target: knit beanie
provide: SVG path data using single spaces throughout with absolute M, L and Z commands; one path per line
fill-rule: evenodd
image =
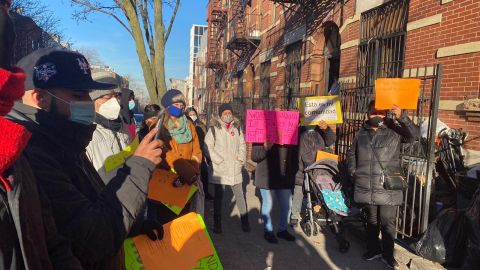
M 218 111 L 220 117 L 224 111 L 229 110 L 233 113 L 233 111 L 232 107 L 229 103 L 225 103 L 220 105 Z
M 182 104 L 186 105 L 185 97 L 181 91 L 176 89 L 169 89 L 164 95 L 161 100 L 161 105 L 166 108 L 167 107 L 175 103 L 184 103 Z

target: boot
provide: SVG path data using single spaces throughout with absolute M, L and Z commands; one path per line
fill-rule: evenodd
M 248 214 L 245 214 L 241 216 L 242 231 L 243 230 L 245 232 L 250 232 L 251 230 L 248 218 Z
M 220 234 L 222 233 L 221 216 L 219 215 L 215 215 L 214 218 L 214 225 L 213 232 L 216 234 Z

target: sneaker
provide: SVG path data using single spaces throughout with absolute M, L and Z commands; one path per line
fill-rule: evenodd
M 264 237 L 266 241 L 272 244 L 277 244 L 278 242 L 278 240 L 273 233 L 274 232 L 268 231 L 267 231 L 264 233 Z
M 277 233 L 277 237 L 288 241 L 295 241 L 296 238 L 286 230 L 282 231 Z
M 373 260 L 377 259 L 382 257 L 382 252 L 380 251 L 369 251 L 367 252 L 362 256 L 364 260 L 370 261 Z
M 389 259 L 387 259 L 384 257 L 381 258 L 382 262 L 384 262 L 387 266 L 388 267 L 391 269 L 395 269 L 395 268 L 399 267 L 399 265 L 397 261 L 393 258 Z

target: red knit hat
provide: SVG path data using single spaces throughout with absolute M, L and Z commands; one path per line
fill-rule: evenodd
M 23 70 L 19 68 L 12 67 L 10 71 L 0 68 L 0 116 L 6 115 L 12 108 L 15 101 L 21 99 L 23 96 L 25 91 L 24 89 L 25 75 Z

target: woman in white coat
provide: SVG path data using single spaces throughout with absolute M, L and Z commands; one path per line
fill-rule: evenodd
M 205 152 L 211 160 L 211 169 L 209 175 L 209 182 L 215 186 L 214 205 L 214 233 L 222 233 L 221 219 L 223 195 L 226 185 L 231 188 L 235 197 L 236 203 L 240 213 L 243 232 L 249 232 L 250 228 L 246 203 L 242 185 L 243 181 L 242 169 L 246 161 L 246 145 L 240 122 L 233 117 L 233 111 L 230 104 L 222 104 L 219 108 L 219 114 L 220 118 L 214 117 L 210 123 L 210 127 L 205 138 Z

